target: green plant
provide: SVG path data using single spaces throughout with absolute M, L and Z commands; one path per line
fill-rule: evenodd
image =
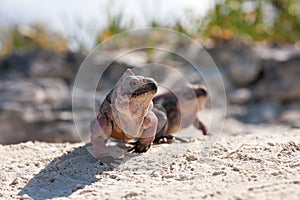
M 202 34 L 207 37 L 217 40 L 228 39 L 235 37 L 240 38 L 244 40 L 257 41 L 267 40 L 273 42 L 287 42 L 292 43 L 300 40 L 300 0 L 224 0 L 217 2 L 215 7 L 210 12 L 205 19 L 209 21 L 208 26 L 203 30 Z
M 39 25 L 32 26 L 16 26 L 6 31 L 5 35 L 1 39 L 1 49 L 0 54 L 7 54 L 13 51 L 27 51 L 33 49 L 45 49 L 57 51 L 64 51 L 68 50 L 68 40 L 63 37 L 59 34 L 50 32 Z
M 129 29 L 133 27 L 133 20 L 128 24 L 125 25 L 122 20 L 123 18 L 124 20 L 124 14 L 121 12 L 115 15 L 113 15 L 111 10 L 108 10 L 108 21 L 107 26 L 102 29 L 102 32 L 100 32 L 98 38 L 98 42 L 101 42 L 116 34 L 120 33 Z

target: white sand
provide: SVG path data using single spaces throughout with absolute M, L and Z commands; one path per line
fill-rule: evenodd
M 233 126 L 226 126 L 224 132 L 206 156 L 201 153 L 201 146 L 206 139 L 203 135 L 197 140 L 188 144 L 175 143 L 168 145 L 154 145 L 149 152 L 142 154 L 134 154 L 126 153 L 123 164 L 111 169 L 93 158 L 86 149 L 85 144 L 53 144 L 38 142 L 30 142 L 14 145 L 0 146 L 1 163 L 0 186 L 0 199 L 41 199 L 50 198 L 73 199 L 300 199 L 300 129 L 290 129 L 283 127 L 275 127 L 241 126 L 233 121 L 229 122 Z M 123 150 L 111 145 L 110 150 L 117 155 Z

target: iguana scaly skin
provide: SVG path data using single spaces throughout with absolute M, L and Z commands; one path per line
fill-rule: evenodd
M 100 107 L 97 117 L 91 124 L 91 141 L 95 157 L 98 158 L 109 156 L 106 148 L 105 141 L 107 138 L 111 137 L 125 141 L 130 141 L 133 139 L 138 139 L 133 149 L 136 152 L 145 152 L 149 149 L 152 142 L 154 141 L 157 128 L 158 121 L 156 116 L 152 110 L 153 106 L 152 100 L 157 91 L 158 86 L 155 80 L 151 78 L 146 78 L 142 76 L 136 76 L 129 68 L 119 80 L 115 86 L 107 96 Z

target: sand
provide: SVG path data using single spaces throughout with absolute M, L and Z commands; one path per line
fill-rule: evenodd
M 300 199 L 300 129 L 291 129 L 287 127 L 271 125 L 267 126 L 253 126 L 240 124 L 234 120 L 228 121 L 223 132 L 212 147 L 203 151 L 203 145 L 209 138 L 201 135 L 197 139 L 189 143 L 180 143 L 157 145 L 153 146 L 149 152 L 142 154 L 124 153 L 124 149 L 120 148 L 111 141 L 109 148 L 111 152 L 123 159 L 121 165 L 108 166 L 93 158 L 89 152 L 90 145 L 81 143 L 72 144 L 68 143 L 58 144 L 38 142 L 29 142 L 12 145 L 0 145 L 1 160 L 0 189 L 0 199 L 47 199 L 51 198 L 64 199 Z

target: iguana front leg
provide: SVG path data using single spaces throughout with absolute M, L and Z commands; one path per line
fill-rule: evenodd
M 208 134 L 208 130 L 206 126 L 198 116 L 196 116 L 196 118 L 193 124 L 196 129 L 197 127 L 197 129 L 202 131 L 203 135 L 207 135 Z
M 95 158 L 97 158 L 97 159 L 102 157 L 109 156 L 109 154 L 107 151 L 105 141 L 110 135 L 112 131 L 112 126 L 110 122 L 108 120 L 106 116 L 102 115 L 98 117 L 92 122 L 90 127 L 92 135 L 91 136 L 91 140 L 92 146 L 94 153 Z
M 143 128 L 143 131 L 141 136 L 138 140 L 138 141 L 133 144 L 134 146 L 133 148 L 128 151 L 130 151 L 140 153 L 146 152 L 150 147 L 152 142 L 154 141 L 157 128 L 158 120 L 155 114 L 151 111 L 149 111 L 149 113 L 145 116 L 142 128 Z

